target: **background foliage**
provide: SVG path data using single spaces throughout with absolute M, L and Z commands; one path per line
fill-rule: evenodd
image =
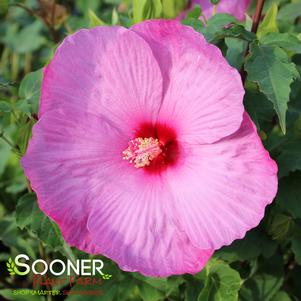
M 301 70 L 301 0 L 266 0 L 263 12 L 265 16 L 256 34 L 250 32 L 252 21 L 249 17 L 244 24 L 237 22 L 232 16 L 220 14 L 209 19 L 206 27 L 199 19 L 201 11 L 198 7 L 188 14 L 183 23 L 191 26 L 205 35 L 206 39 L 220 48 L 230 64 L 239 70 L 245 80 L 246 95 L 244 100 L 246 108 L 256 124 L 262 140 L 279 167 L 279 191 L 275 201 L 267 208 L 265 217 L 258 227 L 247 233 L 246 237 L 218 251 L 203 271 L 194 276 L 186 275 L 161 279 L 147 278 L 135 273 L 121 272 L 114 263 L 105 259 L 105 272 L 112 275 L 112 279 L 103 281 L 101 297 L 85 297 L 85 300 L 142 300 L 149 301 L 170 300 L 203 301 L 210 300 L 236 301 L 280 301 L 301 300 L 301 83 L 299 74 Z M 51 297 L 35 296 L 13 296 L 11 288 L 32 288 L 32 276 L 10 276 L 5 267 L 6 260 L 20 253 L 26 253 L 32 258 L 60 258 L 64 259 L 89 258 L 89 255 L 67 246 L 64 242 L 57 226 L 42 213 L 19 165 L 19 160 L 26 149 L 32 126 L 37 121 L 38 104 L 43 66 L 50 60 L 60 41 L 67 35 L 79 29 L 108 24 L 120 24 L 128 27 L 134 22 L 152 18 L 174 18 L 187 4 L 187 0 L 135 0 L 131 1 L 111 0 L 64 0 L 55 2 L 51 0 L 28 0 L 24 1 L 0 0 L 0 214 L 0 299 L 15 300 L 50 300 Z M 56 300 L 82 300 L 82 296 L 52 297 Z M 248 13 L 254 14 L 255 2 Z M 73 290 L 80 286 L 74 285 Z

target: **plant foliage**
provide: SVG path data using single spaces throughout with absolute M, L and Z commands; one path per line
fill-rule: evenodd
M 204 35 L 207 41 L 218 46 L 229 63 L 240 71 L 244 79 L 246 93 L 244 101 L 246 109 L 254 121 L 265 146 L 279 166 L 279 190 L 275 201 L 267 208 L 265 217 L 259 226 L 247 233 L 246 237 L 218 250 L 203 271 L 195 275 L 174 276 L 169 278 L 148 278 L 135 273 L 124 273 L 111 261 L 103 257 L 105 265 L 101 296 L 86 296 L 85 300 L 93 300 L 197 301 L 292 301 L 301 300 L 301 84 L 300 76 L 301 66 L 301 0 L 266 0 L 263 12 L 264 16 L 256 33 L 251 31 L 252 22 L 250 17 L 243 23 L 226 14 L 218 14 L 207 20 L 202 14 L 201 7 L 197 6 L 187 14 L 182 23 L 193 28 Z M 11 291 L 16 288 L 32 288 L 32 276 L 16 276 L 13 258 L 20 253 L 27 253 L 32 259 L 41 258 L 48 260 L 57 258 L 74 260 L 93 257 L 66 245 L 56 224 L 39 209 L 36 196 L 32 191 L 20 167 L 19 160 L 26 150 L 31 134 L 32 127 L 37 120 L 43 67 L 48 63 L 63 37 L 82 28 L 117 24 L 127 27 L 148 18 L 175 18 L 189 3 L 185 0 L 77 0 L 73 1 L 33 0 L 16 1 L 0 0 L 0 217 L 0 262 L 3 267 L 0 274 L 0 297 L 5 300 L 82 300 L 81 296 L 73 295 L 56 297 L 15 295 Z M 75 283 L 70 291 L 84 289 L 80 283 Z M 248 13 L 254 14 L 256 0 Z

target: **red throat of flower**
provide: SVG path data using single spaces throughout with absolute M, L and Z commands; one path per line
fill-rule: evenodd
M 179 153 L 179 149 L 174 130 L 173 130 L 165 125 L 156 124 L 158 125 L 142 124 L 137 130 L 135 138 L 129 141 L 128 148 L 123 151 L 123 159 L 127 160 L 137 168 L 144 168 L 146 172 L 155 173 L 160 172 L 176 163 Z

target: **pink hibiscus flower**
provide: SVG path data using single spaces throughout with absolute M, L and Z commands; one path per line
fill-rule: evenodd
M 244 21 L 245 19 L 245 14 L 247 10 L 250 5 L 252 0 L 220 0 L 219 4 L 218 2 L 216 13 L 226 13 L 234 16 L 240 21 Z M 213 14 L 213 6 L 210 1 L 211 0 L 192 0 L 191 3 L 191 7 L 194 7 L 197 3 L 201 8 L 203 13 L 208 20 Z
M 245 235 L 246 231 L 256 226 L 263 217 L 265 208 L 274 198 L 277 188 L 277 166 L 263 147 L 253 123 L 244 111 L 243 102 L 244 89 L 238 72 L 228 64 L 217 47 L 208 44 L 200 34 L 176 21 L 157 20 L 140 23 L 129 29 L 118 27 L 99 27 L 89 30 L 81 30 L 65 39 L 44 72 L 39 119 L 33 130 L 33 134 L 27 153 L 21 161 L 25 172 L 37 194 L 40 208 L 58 224 L 66 241 L 71 245 L 90 253 L 102 254 L 116 261 L 124 271 L 137 271 L 148 276 L 166 276 L 174 274 L 195 273 L 200 271 L 215 250 Z

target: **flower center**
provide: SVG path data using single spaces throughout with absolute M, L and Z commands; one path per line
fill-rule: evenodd
M 131 163 L 133 163 L 136 168 L 140 168 L 142 167 L 149 166 L 152 160 L 156 158 L 162 153 L 162 149 L 161 149 L 159 140 L 155 138 L 151 137 L 147 138 L 142 138 L 138 137 L 129 141 L 129 145 L 127 149 L 123 151 L 123 160 L 127 160 Z
M 165 124 L 158 123 L 154 124 L 146 122 L 139 124 L 133 133 L 133 139 L 129 141 L 128 146 L 122 153 L 123 159 L 128 161 L 133 164 L 134 167 L 143 169 L 147 174 L 154 175 L 160 174 L 168 168 L 172 168 L 181 162 L 180 157 L 181 150 L 177 139 L 177 135 L 174 129 Z

